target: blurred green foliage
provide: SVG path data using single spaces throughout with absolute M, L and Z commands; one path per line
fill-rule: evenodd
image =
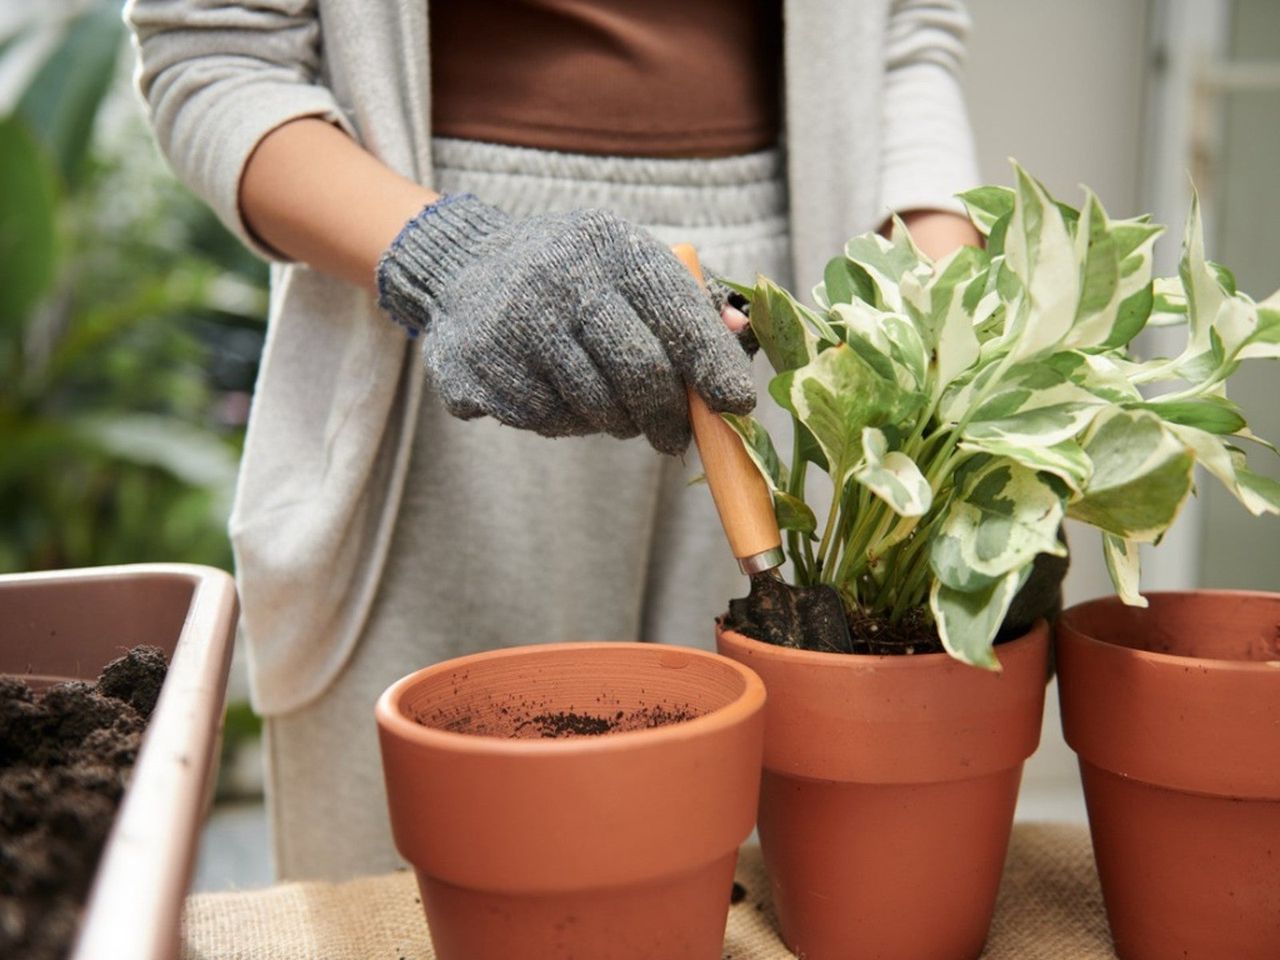
M 230 567 L 231 559 L 225 528 L 248 402 L 264 329 L 266 270 L 199 203 L 171 179 L 154 153 L 137 98 L 129 89 L 119 0 L 59 12 L 54 3 L 12 36 L 0 37 L 0 58 L 27 55 L 40 37 L 43 55 L 0 125 L 0 572 L 148 561 L 198 562 Z

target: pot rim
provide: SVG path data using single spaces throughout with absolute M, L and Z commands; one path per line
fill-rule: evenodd
M 945 652 L 914 654 L 868 654 L 815 651 L 782 646 L 761 641 L 723 625 L 723 615 L 716 620 L 717 635 L 730 635 L 747 648 L 768 655 L 826 667 L 850 666 L 901 669 L 920 669 L 931 665 L 938 666 L 951 661 L 958 666 L 981 670 L 963 662 Z M 1041 616 L 1024 633 L 995 647 L 997 658 L 1002 650 L 1010 650 L 1034 642 L 1033 638 L 1041 627 L 1052 633 L 1052 627 Z M 1002 671 L 981 671 L 997 673 Z
M 1191 662 L 1210 666 L 1216 669 L 1250 674 L 1277 671 L 1280 667 L 1280 659 L 1260 661 L 1226 659 L 1167 653 L 1132 648 L 1097 637 L 1075 622 L 1078 611 L 1106 606 L 1124 605 L 1118 595 L 1111 594 L 1074 604 L 1063 611 L 1055 626 L 1055 636 L 1059 643 L 1067 640 L 1088 644 L 1116 651 L 1153 664 L 1182 667 Z M 1280 604 L 1280 593 L 1271 591 L 1216 588 L 1143 592 L 1142 597 L 1151 598 L 1202 596 L 1206 595 L 1223 599 L 1240 598 L 1253 598 L 1273 601 Z
M 755 671 L 725 656 L 700 649 L 643 642 L 615 641 L 588 641 L 524 645 L 457 657 L 420 669 L 393 682 L 378 699 L 375 709 L 377 723 L 389 734 L 432 749 L 500 757 L 527 757 L 594 754 L 664 744 L 712 734 L 736 726 L 763 709 L 766 696 L 764 684 Z M 484 664 L 488 662 L 539 654 L 580 653 L 591 650 L 617 652 L 624 657 L 631 653 L 673 658 L 670 666 L 679 668 L 677 660 L 691 657 L 711 661 L 737 674 L 745 685 L 739 695 L 725 705 L 695 718 L 658 727 L 592 736 L 538 739 L 517 739 L 445 730 L 424 725 L 406 716 L 401 705 L 406 693 L 429 676 Z

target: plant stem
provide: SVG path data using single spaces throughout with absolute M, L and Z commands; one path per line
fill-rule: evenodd
M 823 535 L 818 550 L 818 561 L 819 567 L 817 574 L 819 579 L 825 580 L 824 576 L 828 568 L 828 552 L 837 519 L 841 511 L 841 495 L 843 491 L 833 494 Z
M 926 479 L 936 495 L 939 481 L 948 474 L 954 463 L 952 454 L 969 423 L 978 410 L 994 391 L 1004 384 L 1005 373 L 1012 364 L 1013 353 L 1011 349 L 1001 359 L 983 389 L 979 391 L 958 423 L 944 433 L 945 439 L 943 445 L 935 454 L 934 464 L 926 474 Z
M 813 568 L 814 560 L 809 535 L 793 531 L 788 531 L 788 553 L 793 562 L 797 584 L 804 586 L 812 585 L 815 573 Z M 788 476 L 787 491 L 791 496 L 803 500 L 804 487 L 807 465 L 801 454 L 800 441 L 800 423 L 792 417 L 793 437 L 791 468 Z
M 924 581 L 929 570 L 928 562 L 918 564 L 907 573 L 905 581 L 895 600 L 890 613 L 890 623 L 897 623 L 908 610 L 920 605 L 915 602 L 914 595 Z

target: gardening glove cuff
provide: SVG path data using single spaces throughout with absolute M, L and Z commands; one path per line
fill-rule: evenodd
M 379 306 L 412 336 L 425 332 L 440 302 L 442 292 L 459 273 L 485 254 L 485 241 L 512 223 L 509 215 L 469 194 L 447 195 L 425 207 L 415 218 L 406 224 L 379 261 L 376 274 Z

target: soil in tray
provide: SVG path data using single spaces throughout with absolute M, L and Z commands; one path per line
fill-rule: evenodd
M 137 647 L 105 667 L 97 683 L 67 682 L 36 693 L 20 678 L 0 676 L 0 957 L 52 960 L 66 956 L 73 943 L 82 906 L 90 888 L 103 847 L 167 669 L 163 653 L 155 647 Z

